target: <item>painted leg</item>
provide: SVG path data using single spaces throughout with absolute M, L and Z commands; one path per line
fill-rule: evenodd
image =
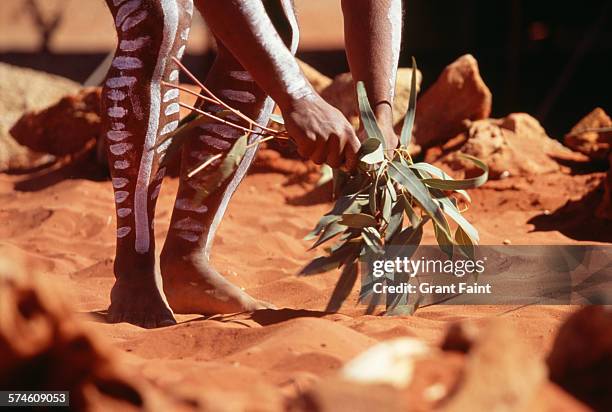
M 200 204 L 195 204 L 193 200 L 199 187 L 197 175 L 188 180 L 187 173 L 209 157 L 219 153 L 226 153 L 243 133 L 220 123 L 211 123 L 201 127 L 196 136 L 188 141 L 183 148 L 181 179 L 169 231 L 161 257 L 161 266 L 165 293 L 172 308 L 176 313 L 200 313 L 205 314 L 238 312 L 273 307 L 267 303 L 256 300 L 228 281 L 211 266 L 209 257 L 215 234 L 231 198 L 247 171 L 255 155 L 256 147 L 248 150 L 236 172 L 224 187 Z M 227 103 L 261 124 L 266 124 L 275 104 L 257 85 L 230 52 L 220 44 L 217 58 L 206 81 L 206 86 Z M 292 14 L 280 31 L 287 33 L 293 53 L 297 47 L 298 31 Z M 207 104 L 203 109 L 215 113 L 221 108 Z M 200 173 L 208 173 L 215 168 L 214 164 Z M 239 119 L 230 114 L 227 118 L 239 123 Z M 259 137 L 253 136 L 251 141 Z
M 157 167 L 164 155 L 165 147 L 156 145 L 158 140 L 178 126 L 178 90 L 162 85 L 162 81 L 178 82 L 178 69 L 169 56 L 182 57 L 189 30 L 193 5 L 191 0 L 106 0 L 116 23 L 118 42 L 115 57 L 104 83 L 102 108 L 104 133 L 107 139 L 109 165 L 116 203 L 117 225 L 116 256 L 114 266 L 116 281 L 111 292 L 111 304 L 108 310 L 108 322 L 127 322 L 145 327 L 154 327 L 176 323 L 163 295 L 160 276 L 155 264 L 155 248 L 153 222 L 156 203 L 165 169 Z

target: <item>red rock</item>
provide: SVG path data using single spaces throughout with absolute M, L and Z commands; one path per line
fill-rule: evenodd
M 612 151 L 609 155 L 609 162 L 610 166 L 605 179 L 603 183 L 604 189 L 603 199 L 597 208 L 596 212 L 596 216 L 602 219 L 607 219 L 612 220 Z
M 86 88 L 73 95 L 69 95 L 62 98 L 55 104 L 42 110 L 25 113 L 10 130 L 11 135 L 21 144 L 33 150 L 58 156 L 73 154 L 84 148 L 88 143 L 97 138 L 100 132 L 100 88 Z
M 464 130 L 463 120 L 478 120 L 488 118 L 491 112 L 492 100 L 492 95 L 480 75 L 477 62 L 473 56 L 468 54 L 461 57 L 447 67 L 432 86 L 424 92 L 417 102 L 417 111 L 415 123 L 415 143 L 426 148 L 443 143 Z
M 425 160 L 431 162 L 438 161 L 449 168 L 467 176 L 472 176 L 481 173 L 471 162 L 461 159 L 457 151 L 474 156 L 484 161 L 489 167 L 489 175 L 491 179 L 497 179 L 513 176 L 531 176 L 560 171 L 561 167 L 552 157 L 571 157 L 575 154 L 555 140 L 550 138 L 537 120 L 525 113 L 514 113 L 502 119 L 488 119 L 471 122 L 466 122 L 467 131 L 463 133 L 463 139 L 457 139 L 453 151 L 436 158 L 440 151 L 434 148 L 429 150 Z
M 550 379 L 571 394 L 596 410 L 607 411 L 612 410 L 612 311 L 609 306 L 586 306 L 570 316 L 560 328 L 547 361 L 550 372 Z
M 522 410 L 532 402 L 540 388 L 545 382 L 545 366 L 543 361 L 534 356 L 530 348 L 518 338 L 513 330 L 504 321 L 496 321 L 488 325 L 483 331 L 481 336 L 468 353 L 464 370 L 461 378 L 451 397 L 446 400 L 441 410 L 448 411 L 465 411 L 469 410 L 488 411 L 517 411 Z
M 600 108 L 596 108 L 590 113 L 578 122 L 565 137 L 564 143 L 569 147 L 588 156 L 593 159 L 604 160 L 606 159 L 612 144 L 612 131 L 596 131 L 592 129 L 608 128 L 612 127 L 612 119 Z
M 61 390 L 70 392 L 70 407 L 75 410 L 109 410 L 116 407 L 120 410 L 135 410 L 147 407 L 152 410 L 168 410 L 162 399 L 143 378 L 134 375 L 123 366 L 122 355 L 111 346 L 75 315 L 59 292 L 43 279 L 25 271 L 7 247 L 0 248 L 0 387 L 4 390 Z

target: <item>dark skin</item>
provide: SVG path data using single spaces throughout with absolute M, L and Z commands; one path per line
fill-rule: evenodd
M 313 90 L 309 98 L 295 98 L 283 88 L 276 62 L 273 57 L 274 50 L 258 41 L 255 35 L 256 29 L 244 14 L 236 13 L 238 0 L 217 1 L 213 0 L 200 0 L 201 9 L 206 10 L 208 24 L 245 68 L 251 73 L 256 81 L 278 104 L 284 116 L 286 129 L 296 144 L 300 155 L 318 164 L 327 163 L 333 167 L 354 168 L 357 161 L 356 154 L 359 148 L 359 140 L 363 140 L 363 130 L 358 131 L 359 139 L 342 113 L 326 102 Z M 393 130 L 392 106 L 389 82 L 398 63 L 392 59 L 392 37 L 387 16 L 393 0 L 343 0 L 342 5 L 345 21 L 345 31 L 347 55 L 354 80 L 363 80 L 380 126 L 388 142 L 388 147 L 396 147 L 398 139 Z M 230 15 L 233 25 L 226 24 Z
M 350 169 L 355 167 L 363 131 L 355 132 L 343 114 L 320 97 L 304 77 L 291 53 L 274 28 L 258 0 L 199 0 L 195 3 L 220 44 L 219 55 L 206 81 L 207 86 L 218 94 L 230 91 L 247 100 L 237 100 L 232 103 L 238 110 L 254 118 L 261 115 L 267 95 L 271 96 L 282 110 L 286 128 L 302 156 L 317 163 Z M 226 207 L 239 182 L 232 186 L 229 182 L 203 203 L 193 205 L 194 189 L 189 185 L 197 183 L 197 179 L 187 180 L 183 174 L 200 161 L 192 155 L 212 155 L 211 138 L 228 143 L 239 137 L 241 132 L 213 131 L 199 132 L 184 149 L 182 177 L 169 231 L 160 259 L 161 275 L 168 303 L 175 313 L 226 313 L 248 311 L 272 307 L 269 303 L 256 300 L 224 278 L 210 263 L 208 256 L 217 227 L 223 216 Z M 117 201 L 118 210 L 131 209 L 126 216 L 118 218 L 118 228 L 129 231 L 118 237 L 115 264 L 116 282 L 111 293 L 110 322 L 124 321 L 147 327 L 156 327 L 175 323 L 172 314 L 164 301 L 155 267 L 155 250 L 152 220 L 155 210 L 155 187 L 159 181 L 154 177 L 140 207 L 133 202 L 141 153 L 146 126 L 146 122 L 133 116 L 134 106 L 126 98 L 118 103 L 129 112 L 120 119 L 131 134 L 124 141 L 134 148 L 126 155 L 109 154 L 111 165 L 126 158 L 129 162 L 128 168 L 114 167 L 113 178 L 128 178 L 128 183 L 115 188 L 116 194 L 128 196 Z M 355 80 L 364 81 L 377 118 L 390 147 L 396 147 L 397 139 L 394 133 L 391 104 L 393 93 L 390 79 L 394 77 L 397 60 L 391 52 L 392 42 L 389 14 L 392 4 L 399 5 L 399 0 L 344 0 L 343 5 L 348 59 Z M 110 71 L 108 77 L 138 75 L 137 88 L 130 98 L 141 98 L 149 95 L 150 78 L 164 26 L 162 14 L 150 11 L 140 33 L 118 30 L 118 35 L 131 42 L 139 35 L 151 35 L 149 46 L 124 54 L 142 59 L 144 72 Z M 133 217 L 144 206 L 148 208 L 150 245 L 144 254 L 134 250 L 136 226 Z M 181 18 L 172 55 L 177 53 L 182 32 L 189 24 L 184 10 L 189 0 L 175 0 L 183 5 L 178 9 Z M 162 102 L 160 129 L 179 114 L 163 115 L 173 100 Z M 118 121 L 109 115 L 106 131 L 113 134 Z M 167 82 L 173 67 L 169 65 L 161 80 Z M 114 86 L 119 92 L 126 93 L 130 90 L 124 86 Z M 115 104 L 114 100 L 107 98 L 107 110 Z M 171 87 L 164 87 L 159 95 L 164 97 Z M 148 110 L 149 102 L 143 99 L 141 106 Z M 252 77 L 252 81 L 241 78 L 245 73 Z M 159 0 L 147 0 L 157 5 Z

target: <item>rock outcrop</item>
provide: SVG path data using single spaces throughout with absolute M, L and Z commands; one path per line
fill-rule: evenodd
M 492 94 L 480 75 L 476 59 L 468 54 L 459 58 L 445 69 L 433 85 L 427 89 L 417 101 L 417 110 L 414 135 L 416 143 L 425 149 L 445 142 L 464 130 L 464 120 L 476 120 L 485 119 L 490 116 L 492 104 Z
M 15 123 L 10 132 L 19 143 L 35 151 L 47 153 L 57 156 L 63 156 L 75 153 L 84 148 L 88 143 L 97 139 L 100 133 L 101 121 L 100 116 L 101 88 L 84 88 L 76 93 L 62 97 L 58 102 L 46 108 L 27 112 Z
M 154 410 L 167 409 L 166 401 L 144 379 L 134 375 L 122 366 L 121 354 L 108 344 L 76 315 L 56 289 L 42 278 L 26 271 L 23 265 L 6 247 L 0 247 L 0 387 L 4 390 L 61 390 L 70 392 L 70 407 L 75 410 L 108 410 L 112 408 L 119 410 L 139 410 L 148 407 Z
M 565 137 L 564 142 L 567 146 L 590 157 L 595 160 L 605 160 L 610 152 L 612 141 L 612 130 L 599 131 L 596 129 L 608 128 L 612 128 L 612 119 L 600 108 L 596 108 L 577 123 Z
M 52 161 L 53 157 L 46 154 L 36 153 L 19 144 L 9 133 L 10 128 L 25 111 L 42 109 L 67 94 L 75 92 L 80 86 L 76 83 L 61 77 L 33 70 L 0 63 L 0 171 L 13 170 L 23 170 L 37 167 Z
M 466 130 L 454 139 L 457 143 L 453 149 L 444 155 L 436 148 L 428 151 L 425 161 L 432 162 L 436 161 L 469 177 L 481 173 L 472 163 L 461 158 L 457 151 L 474 156 L 484 161 L 488 165 L 490 170 L 489 175 L 491 179 L 497 179 L 513 176 L 532 176 L 559 171 L 561 167 L 552 157 L 568 157 L 574 155 L 571 151 L 555 140 L 548 137 L 545 131 L 536 119 L 525 113 L 514 113 L 502 119 L 488 119 L 464 123 Z
M 548 364 L 550 372 L 550 379 L 571 394 L 596 410 L 607 411 L 612 410 L 612 381 L 609 376 L 612 369 L 612 309 L 608 306 L 587 306 L 570 316 L 560 328 L 548 359 Z

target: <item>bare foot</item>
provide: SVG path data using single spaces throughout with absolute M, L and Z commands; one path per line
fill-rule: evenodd
M 111 291 L 111 304 L 108 310 L 107 319 L 109 323 L 116 323 L 125 322 L 146 328 L 155 328 L 177 324 L 171 311 L 163 298 L 154 281 L 141 277 L 140 279 L 136 278 L 132 280 L 117 280 L 114 285 Z
M 161 264 L 164 292 L 174 313 L 189 314 L 197 313 L 202 314 L 212 314 L 246 312 L 262 309 L 275 308 L 272 304 L 255 299 L 239 288 L 228 281 L 211 266 L 204 257 L 194 256 L 183 256 L 164 250 L 161 257 Z

